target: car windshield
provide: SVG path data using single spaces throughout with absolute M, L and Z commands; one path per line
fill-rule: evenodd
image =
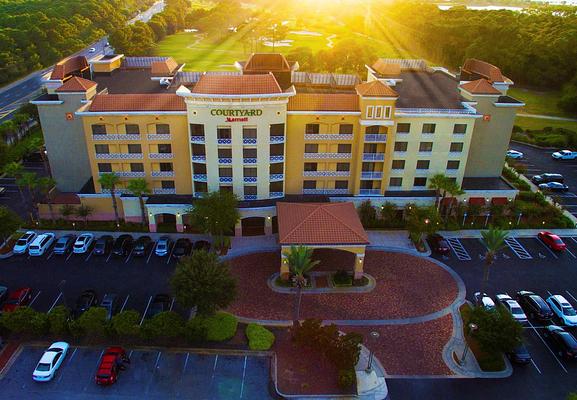
M 517 315 L 522 315 L 523 313 L 522 309 L 519 307 L 514 306 L 514 307 L 511 308 L 511 310 L 512 314 Z
M 563 244 L 563 241 L 559 238 L 554 238 L 553 241 L 556 244 Z
M 166 246 L 164 245 L 166 244 L 160 243 L 157 245 L 157 249 L 164 250 Z
M 26 245 L 27 241 L 27 240 L 22 238 L 17 241 L 17 245 L 23 246 L 21 245 Z
M 49 371 L 51 367 L 51 365 L 46 363 L 39 363 L 36 369 L 38 371 Z
M 576 316 L 577 314 L 575 310 L 570 306 L 563 306 L 563 315 L 568 316 Z

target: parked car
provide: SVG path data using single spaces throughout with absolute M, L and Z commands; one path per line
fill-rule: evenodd
M 516 296 L 519 303 L 531 319 L 536 319 L 542 322 L 546 322 L 550 321 L 553 317 L 553 313 L 551 309 L 544 299 L 538 295 L 530 291 L 519 291 Z
M 556 349 L 559 356 L 565 359 L 577 359 L 577 341 L 574 336 L 570 333 L 566 331 L 561 327 L 554 325 L 550 325 L 545 329 L 544 334 L 550 341 Z
M 496 307 L 494 302 L 486 293 L 476 292 L 474 295 L 476 305 L 484 307 L 486 310 L 490 311 L 495 310 L 495 306 Z
M 74 311 L 75 319 L 79 317 L 91 307 L 98 304 L 98 300 L 96 292 L 91 289 L 83 291 L 81 295 L 77 298 L 75 312 Z
M 190 254 L 192 248 L 192 244 L 190 240 L 187 238 L 181 238 L 176 241 L 173 251 L 173 257 L 179 259 Z
M 193 250 L 204 250 L 207 252 L 209 252 L 211 248 L 211 243 L 205 240 L 198 240 L 200 241 L 196 241 L 193 246 Z
M 72 249 L 73 246 L 76 239 L 77 238 L 73 235 L 69 234 L 62 236 L 57 240 L 53 250 L 54 254 L 61 255 L 69 253 Z
M 0 305 L 8 296 L 8 288 L 4 286 L 0 286 Z
M 564 178 L 561 174 L 551 173 L 544 173 L 542 174 L 533 176 L 531 180 L 533 183 L 538 184 L 553 182 L 563 183 L 564 182 Z
M 153 245 L 154 243 L 151 238 L 150 236 L 140 236 L 136 241 L 134 246 L 133 255 L 136 256 L 146 256 Z
M 161 236 L 156 244 L 155 253 L 158 256 L 165 256 L 169 254 L 170 249 L 172 242 L 172 240 L 167 236 Z
M 52 380 L 56 372 L 61 365 L 66 355 L 69 348 L 69 344 L 65 342 L 56 342 L 51 345 L 43 354 L 36 367 L 33 373 L 33 381 L 44 382 Z
M 94 248 L 93 254 L 96 255 L 108 255 L 113 245 L 114 239 L 111 235 L 102 235 L 96 242 Z
M 562 251 L 566 250 L 566 245 L 559 236 L 547 231 L 543 231 L 538 233 L 538 238 L 547 246 L 552 250 L 557 251 Z
M 26 287 L 10 292 L 7 299 L 4 303 L 2 307 L 2 312 L 11 312 L 22 306 L 26 306 L 29 305 L 32 299 L 32 288 Z
M 127 234 L 123 234 L 118 236 L 114 242 L 112 250 L 113 254 L 119 256 L 125 256 L 129 254 L 132 248 L 133 243 L 133 239 L 131 235 Z
M 564 324 L 568 326 L 577 326 L 577 314 L 575 310 L 571 304 L 561 295 L 551 295 L 547 300 L 548 304 L 558 320 Z
M 95 378 L 96 385 L 109 385 L 113 384 L 117 381 L 119 372 L 126 369 L 126 364 L 130 364 L 130 360 L 124 348 L 116 346 L 114 347 L 110 347 L 103 353 L 98 366 Z
M 497 302 L 506 308 L 507 310 L 513 317 L 517 322 L 523 325 L 527 323 L 528 321 L 527 317 L 523 311 L 523 310 L 517 301 L 513 299 L 507 294 L 497 294 L 496 296 Z
M 450 248 L 448 243 L 442 235 L 438 234 L 429 235 L 427 239 L 431 248 L 434 253 L 442 255 L 446 255 L 450 253 Z
M 100 307 L 105 308 L 107 312 L 107 316 L 106 317 L 107 320 L 111 320 L 112 316 L 114 315 L 118 308 L 118 296 L 115 294 L 105 294 L 100 304 Z
M 73 247 L 73 252 L 76 254 L 83 254 L 87 252 L 90 248 L 94 240 L 94 235 L 91 233 L 84 233 L 80 235 L 79 235 L 76 240 Z
M 577 152 L 575 152 L 568 150 L 563 150 L 556 152 L 552 153 L 552 158 L 556 160 L 572 160 L 577 159 Z
M 171 302 L 171 297 L 166 294 L 156 294 L 150 304 L 145 318 L 152 318 L 156 315 L 162 312 L 169 311 Z
M 543 183 L 538 185 L 539 190 L 559 193 L 566 192 L 570 189 L 569 188 L 568 186 L 562 183 L 556 182 L 550 182 L 546 183 Z
M 26 253 L 30 244 L 36 239 L 37 235 L 34 231 L 28 231 L 18 239 L 14 247 L 13 248 L 13 253 L 16 254 L 22 254 Z
M 523 342 L 519 344 L 512 351 L 507 353 L 508 358 L 514 363 L 520 365 L 525 365 L 530 363 L 532 359 L 530 354 L 527 349 Z
M 44 254 L 50 247 L 54 243 L 55 237 L 55 233 L 45 233 L 38 235 L 36 239 L 29 245 L 28 251 L 30 256 L 40 256 Z
M 506 152 L 506 156 L 507 158 L 516 159 L 520 159 L 524 158 L 524 153 L 514 150 L 509 150 Z

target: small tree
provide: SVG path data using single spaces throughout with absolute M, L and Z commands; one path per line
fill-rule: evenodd
M 83 219 L 85 227 L 87 226 L 87 221 L 89 216 L 90 217 L 93 213 L 93 208 L 89 206 L 85 205 L 80 205 L 76 210 L 76 215 L 79 217 Z
M 187 308 L 197 307 L 198 314 L 209 315 L 214 313 L 218 309 L 226 307 L 232 303 L 236 297 L 236 283 L 230 272 L 229 266 L 220 261 L 215 253 L 203 251 L 194 251 L 191 256 L 183 259 L 177 265 L 174 274 L 170 279 L 170 283 L 178 303 Z
M 195 201 L 194 205 L 189 212 L 192 221 L 204 231 L 218 238 L 233 230 L 236 224 L 240 219 L 240 215 L 238 211 L 238 200 L 236 196 L 233 192 L 225 191 L 216 191 L 210 193 L 203 197 Z
M 406 207 L 406 219 L 407 227 L 411 241 L 417 246 L 422 246 L 423 234 L 433 234 L 438 228 L 440 220 L 438 212 L 435 206 L 427 207 L 418 207 L 414 205 Z
M 119 182 L 119 178 L 116 174 L 112 173 L 105 173 L 100 176 L 99 182 L 102 188 L 110 191 L 111 198 L 114 211 L 115 215 L 115 221 L 117 225 L 121 222 L 119 218 L 117 201 L 116 196 L 116 186 Z
M 123 338 L 130 337 L 134 337 L 139 334 L 140 330 L 140 313 L 134 310 L 127 310 L 117 314 L 112 317 L 111 324 L 112 332 L 116 335 Z
M 61 336 L 67 334 L 69 326 L 68 323 L 70 312 L 67 307 L 63 305 L 60 305 L 53 308 L 48 314 L 49 331 L 53 335 L 57 336 Z
M 435 175 L 429 179 L 429 188 L 435 190 L 436 194 L 435 206 L 439 211 L 443 200 L 446 196 L 447 190 L 450 184 L 450 178 L 441 173 Z
M 138 197 L 140 206 L 141 214 L 142 224 L 145 225 L 147 221 L 145 210 L 145 206 L 143 196 L 149 194 L 150 190 L 147 183 L 145 179 L 141 178 L 136 179 L 131 179 L 128 183 L 127 189 L 134 195 Z
M 490 353 L 495 352 L 511 352 L 522 340 L 522 336 L 523 328 L 502 305 L 495 310 L 490 312 L 483 307 L 474 307 L 466 324 L 473 323 L 479 327 L 474 333 L 474 336 L 477 340 L 483 351 Z
M 51 193 L 56 183 L 55 180 L 49 177 L 43 177 L 38 179 L 38 190 L 42 196 L 47 202 L 50 213 L 51 220 L 54 221 L 54 213 L 52 201 L 52 195 Z
M 392 226 L 396 225 L 397 213 L 397 209 L 396 205 L 390 202 L 385 202 L 381 207 L 381 212 L 380 210 L 381 217 L 388 226 Z
M 106 309 L 101 307 L 91 307 L 86 311 L 76 320 L 72 324 L 71 329 L 73 334 L 77 336 L 86 335 L 95 338 L 101 338 L 106 334 L 108 323 L 106 319 L 107 313 Z
M 490 229 L 485 231 L 481 232 L 482 237 L 482 241 L 486 248 L 484 268 L 482 286 L 483 291 L 489 279 L 490 268 L 493 263 L 498 252 L 506 245 L 504 240 L 508 237 L 508 232 L 494 227 L 490 227 Z
M 39 179 L 37 174 L 32 172 L 23 172 L 20 178 L 16 178 L 16 185 L 24 187 L 28 190 L 30 204 L 28 206 L 30 212 L 33 218 L 37 220 L 36 188 L 37 190 L 39 183 Z
M 12 162 L 7 164 L 4 168 L 4 172 L 9 176 L 15 178 L 18 189 L 23 203 L 26 201 L 22 188 L 24 187 L 19 184 L 19 180 L 24 172 L 23 165 L 19 162 Z
M 65 220 L 69 221 L 69 217 L 74 214 L 76 210 L 75 207 L 70 204 L 64 204 L 59 208 L 60 213 Z
M 21 218 L 14 212 L 10 209 L 4 206 L 0 206 L 0 244 L 6 240 L 9 236 L 21 226 L 22 222 Z
M 296 246 L 292 245 L 289 252 L 283 254 L 286 259 L 286 261 L 292 274 L 292 279 L 296 288 L 296 294 L 293 309 L 293 321 L 300 321 L 300 311 L 302 299 L 302 290 L 307 284 L 306 274 L 319 264 L 319 261 L 313 261 L 312 258 L 313 250 L 305 246 Z
M 361 203 L 357 211 L 362 224 L 365 227 L 369 227 L 373 226 L 376 220 L 377 215 L 376 210 L 373 206 L 370 200 L 366 200 Z

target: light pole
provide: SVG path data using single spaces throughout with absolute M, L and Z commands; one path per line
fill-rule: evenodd
M 463 365 L 465 361 L 466 356 L 469 350 L 469 346 L 467 341 L 465 338 L 465 348 L 463 352 L 462 356 L 459 362 L 459 365 Z M 478 330 L 478 326 L 477 325 L 473 323 L 469 323 L 468 325 L 469 331 L 468 333 L 471 334 Z
M 372 349 L 372 345 L 369 350 L 369 354 L 367 367 L 365 370 L 366 374 L 372 372 L 372 364 L 374 356 L 374 352 Z M 372 340 L 372 344 L 376 344 L 377 341 L 380 335 L 377 331 L 371 331 L 369 335 Z

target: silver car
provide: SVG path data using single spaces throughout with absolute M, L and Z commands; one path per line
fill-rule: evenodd
M 171 239 L 167 236 L 162 236 L 158 241 L 156 246 L 155 249 L 155 254 L 160 257 L 167 256 L 170 250 L 171 245 L 172 243 Z

